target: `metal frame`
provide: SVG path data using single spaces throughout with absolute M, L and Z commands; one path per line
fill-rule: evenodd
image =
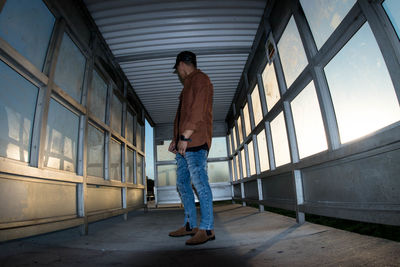
M 239 92 L 233 106 L 242 107 L 247 100 L 251 109 L 250 118 L 254 117 L 251 102 L 251 94 L 247 88 L 254 88 L 254 81 L 258 83 L 264 119 L 257 125 L 253 126 L 249 137 L 232 152 L 232 161 L 235 155 L 239 156 L 239 165 L 243 165 L 239 151 L 246 147 L 252 136 L 253 144 L 257 143 L 256 136 L 265 128 L 270 165 L 270 170 L 261 173 L 259 168 L 258 147 L 254 149 L 256 162 L 257 175 L 232 182 L 232 187 L 240 185 L 242 189 L 242 198 L 233 197 L 237 200 L 259 203 L 261 211 L 263 204 L 296 211 L 298 223 L 303 223 L 305 219 L 305 212 L 350 219 L 388 224 L 400 225 L 400 220 L 393 214 L 400 211 L 400 202 L 390 203 L 383 205 L 379 203 L 342 203 L 338 200 L 331 204 L 311 198 L 310 192 L 317 192 L 317 188 L 310 187 L 314 179 L 320 179 L 312 173 L 317 171 L 327 171 L 334 166 L 343 166 L 343 168 L 355 168 L 373 158 L 382 160 L 398 153 L 400 122 L 395 123 L 353 142 L 341 144 L 333 105 L 323 68 L 350 39 L 367 20 L 369 23 L 389 71 L 399 102 L 400 88 L 400 46 L 397 35 L 381 5 L 383 0 L 370 1 L 366 0 L 358 0 L 323 46 L 318 51 L 313 39 L 312 34 L 299 1 L 288 1 L 272 1 L 265 11 L 274 19 L 273 23 L 266 21 L 256 35 L 263 36 L 257 39 L 266 40 L 270 34 L 279 40 L 291 16 L 293 15 L 306 53 L 308 64 L 302 72 L 288 89 L 286 85 L 278 51 L 277 55 L 273 61 L 281 95 L 281 99 L 267 113 L 267 108 L 261 74 L 267 62 L 266 58 L 258 59 L 253 55 L 265 50 L 264 44 L 255 42 L 253 51 L 246 66 L 257 65 L 251 69 L 258 69 L 257 73 L 253 72 L 246 76 L 242 84 L 251 83 L 240 90 L 246 92 L 245 96 Z M 317 154 L 301 159 L 299 157 L 296 136 L 290 103 L 303 89 L 310 81 L 314 81 L 317 95 L 327 139 L 328 149 Z M 276 168 L 270 127 L 270 123 L 282 110 L 284 113 L 292 163 Z M 279 177 L 283 175 L 291 178 L 286 185 L 295 193 L 285 202 L 278 199 L 272 200 L 264 200 L 263 186 L 275 186 L 280 183 Z M 250 199 L 245 196 L 243 188 L 246 184 L 257 180 L 258 199 Z M 228 128 L 236 124 L 237 116 L 230 114 L 227 118 Z M 391 169 L 382 173 L 398 172 L 398 165 L 391 165 Z M 279 13 L 270 13 L 274 5 L 278 7 Z M 390 183 L 394 186 L 392 181 L 387 180 L 381 183 Z M 346 186 L 344 183 L 336 186 Z M 279 190 L 286 190 L 282 186 Z M 248 156 L 245 148 L 246 159 Z M 378 169 L 383 167 L 376 165 Z
M 98 38 L 97 28 L 83 13 L 79 13 L 82 18 L 75 20 L 66 16 L 64 9 L 73 3 L 61 3 L 51 0 L 46 0 L 45 4 L 56 17 L 55 23 L 46 58 L 43 72 L 39 70 L 6 42 L 0 38 L 0 58 L 14 70 L 39 88 L 35 117 L 33 124 L 31 147 L 31 152 L 28 164 L 7 158 L 0 158 L 0 181 L 12 180 L 21 183 L 46 184 L 50 183 L 57 186 L 68 185 L 76 188 L 76 215 L 50 217 L 45 219 L 37 218 L 19 222 L 5 222 L 0 224 L 0 241 L 13 239 L 75 226 L 79 226 L 82 234 L 88 234 L 88 223 L 112 216 L 123 215 L 126 220 L 129 211 L 140 208 L 144 208 L 146 204 L 145 178 L 142 184 L 127 183 L 125 177 L 125 155 L 127 146 L 143 156 L 142 169 L 145 176 L 145 156 L 144 149 L 138 148 L 126 140 L 126 112 L 128 107 L 138 114 L 142 115 L 141 121 L 144 121 L 145 112 L 141 106 L 135 108 L 130 104 L 133 94 L 128 95 L 129 83 L 125 78 L 119 83 L 124 84 L 122 90 L 116 90 L 123 106 L 122 126 L 124 130 L 122 134 L 114 131 L 110 126 L 110 101 L 114 87 L 118 88 L 106 69 L 113 69 L 115 66 L 103 66 L 104 62 L 98 59 L 99 55 L 107 54 L 103 40 Z M 44 167 L 43 160 L 49 104 L 51 97 L 79 116 L 78 140 L 78 147 L 75 172 L 69 172 Z M 80 104 L 54 83 L 54 76 L 59 50 L 64 33 L 67 33 L 86 58 L 86 64 Z M 104 178 L 87 176 L 87 128 L 90 122 L 105 133 Z M 106 119 L 105 123 L 91 114 L 86 107 L 87 100 L 91 85 L 92 73 L 95 68 L 108 84 Z M 105 207 L 100 210 L 90 212 L 89 203 L 94 196 L 89 193 L 88 185 L 96 187 L 90 191 L 100 193 L 97 188 L 121 190 L 119 209 L 109 209 Z M 114 138 L 121 146 L 121 181 L 108 180 L 108 161 L 109 155 L 108 142 L 110 138 Z M 143 196 L 143 200 L 128 204 L 128 195 L 130 190 L 139 190 Z M 84 40 L 85 36 L 75 29 L 82 28 L 91 33 L 89 44 Z M 87 21 L 87 24 L 77 26 L 77 21 Z M 142 130 L 142 140 L 145 141 L 143 125 Z M 121 73 L 119 77 L 125 77 Z

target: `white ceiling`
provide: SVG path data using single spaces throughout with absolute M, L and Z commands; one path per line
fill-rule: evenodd
M 173 122 L 178 102 L 178 98 L 182 86 L 172 68 L 175 62 L 175 57 L 180 51 L 189 50 L 197 54 L 198 68 L 208 74 L 214 86 L 214 120 L 225 120 L 234 96 L 266 5 L 267 0 L 216 0 L 212 1 L 200 0 L 157 0 L 84 0 L 87 7 L 104 38 L 141 101 L 156 124 Z

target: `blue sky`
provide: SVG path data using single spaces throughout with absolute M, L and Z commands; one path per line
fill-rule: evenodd
M 145 124 L 145 142 L 146 162 L 146 174 L 150 179 L 154 179 L 154 152 L 153 133 L 153 129 L 150 125 L 146 119 Z

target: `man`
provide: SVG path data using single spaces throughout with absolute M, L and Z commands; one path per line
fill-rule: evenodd
M 168 150 L 176 154 L 177 166 L 177 186 L 184 208 L 185 216 L 184 225 L 177 230 L 169 233 L 170 236 L 175 237 L 191 235 L 194 236 L 186 241 L 186 245 L 198 245 L 215 239 L 214 226 L 212 192 L 208 181 L 207 168 L 207 160 L 208 152 L 211 146 L 212 132 L 212 116 L 213 94 L 213 87 L 208 76 L 197 68 L 196 54 L 188 51 L 183 51 L 177 55 L 176 62 L 174 68 L 184 86 L 181 92 L 179 104 L 174 123 L 174 136 Z M 197 228 L 197 216 L 194 195 L 191 184 L 192 182 L 196 190 L 200 204 L 201 218 L 199 228 Z

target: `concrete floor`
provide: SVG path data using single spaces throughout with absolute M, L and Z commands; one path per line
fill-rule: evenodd
M 257 209 L 238 205 L 216 205 L 214 209 L 216 240 L 195 247 L 185 246 L 185 240 L 189 237 L 173 238 L 168 236 L 168 232 L 177 228 L 182 222 L 183 210 L 179 208 L 153 209 L 146 213 L 142 211 L 131 212 L 127 221 L 117 217 L 95 223 L 89 225 L 89 236 L 80 236 L 76 228 L 0 244 L 0 266 L 170 266 L 334 266 L 400 266 L 400 243 L 378 238 L 370 237 L 309 223 L 297 225 L 294 219 L 268 212 L 259 213 Z

